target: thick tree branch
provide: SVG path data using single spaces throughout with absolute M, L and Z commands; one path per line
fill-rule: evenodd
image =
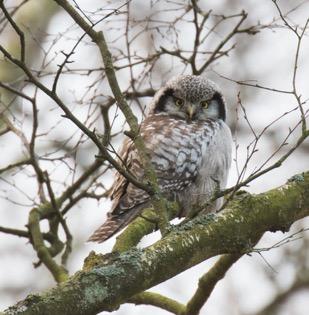
M 294 222 L 309 215 L 309 172 L 295 176 L 283 186 L 258 195 L 242 194 L 229 204 L 229 209 L 216 215 L 203 215 L 181 226 L 156 243 L 142 250 L 132 249 L 121 254 L 114 253 L 100 256 L 93 254 L 87 259 L 84 270 L 77 273 L 67 281 L 41 295 L 31 295 L 23 301 L 5 311 L 6 315 L 17 314 L 29 315 L 42 314 L 83 315 L 94 314 L 104 310 L 109 311 L 113 310 L 136 294 L 156 285 L 209 258 L 221 254 L 233 254 L 250 252 L 252 248 L 266 231 L 287 231 Z

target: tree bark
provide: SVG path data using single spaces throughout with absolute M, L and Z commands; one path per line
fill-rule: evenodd
M 132 249 L 121 254 L 114 253 L 105 255 L 98 255 L 92 254 L 86 259 L 84 269 L 78 272 L 67 281 L 48 291 L 39 295 L 30 295 L 24 300 L 4 311 L 5 315 L 52 315 L 56 314 L 67 315 L 88 315 L 96 314 L 101 311 L 112 311 L 136 294 L 154 286 L 211 257 L 222 254 L 249 253 L 253 247 L 266 231 L 287 231 L 294 222 L 309 215 L 309 172 L 299 175 L 294 175 L 284 186 L 256 195 L 251 195 L 247 193 L 241 193 L 228 205 L 228 209 L 218 214 L 202 215 L 183 225 L 176 228 L 162 239 L 145 249 Z

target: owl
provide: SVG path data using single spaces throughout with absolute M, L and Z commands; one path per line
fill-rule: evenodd
M 150 160 L 157 176 L 158 184 L 163 196 L 168 200 L 178 202 L 180 210 L 180 216 L 187 216 L 194 206 L 206 203 L 213 195 L 216 190 L 225 188 L 231 161 L 232 138 L 230 130 L 226 123 L 226 108 L 224 99 L 218 87 L 211 81 L 202 76 L 182 75 L 173 78 L 157 91 L 151 103 L 149 112 L 140 127 L 140 133 L 148 152 Z M 135 186 L 124 177 L 118 173 L 112 188 L 111 198 L 113 202 L 111 210 L 108 214 L 107 220 L 94 232 L 89 241 L 103 242 L 125 227 L 134 219 L 141 214 L 142 210 L 151 206 L 150 196 L 143 190 Z M 121 162 L 140 180 L 144 180 L 144 170 L 137 151 L 132 140 L 126 139 L 120 152 Z M 207 207 L 206 211 L 213 211 L 219 208 L 223 203 L 222 198 Z

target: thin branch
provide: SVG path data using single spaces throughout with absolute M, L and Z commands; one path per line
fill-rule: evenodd
M 267 87 L 256 83 L 249 83 L 248 80 L 244 81 L 241 81 L 230 78 L 218 73 L 214 71 L 218 76 L 222 78 L 235 83 L 243 86 L 247 86 L 256 88 L 278 93 L 289 94 L 293 95 L 293 91 L 292 90 L 290 91 L 273 88 Z
M 25 0 L 20 3 L 14 8 L 9 12 L 9 14 L 11 17 L 15 17 L 14 16 L 20 9 L 25 4 L 30 0 Z M 0 34 L 2 33 L 6 26 L 8 22 L 6 19 L 6 16 L 4 16 L 0 18 L 0 24 L 4 23 L 3 24 L 3 25 L 1 29 L 0 30 Z
M 303 228 L 299 230 L 281 239 L 281 240 L 270 246 L 265 248 L 254 248 L 250 251 L 247 252 L 247 254 L 252 253 L 260 253 L 265 251 L 269 251 L 276 248 L 282 247 L 282 246 L 300 239 L 304 237 L 299 234 L 309 231 L 309 228 Z
M 68 280 L 68 273 L 63 267 L 59 265 L 54 261 L 50 252 L 44 243 L 44 240 L 40 228 L 41 213 L 44 208 L 34 208 L 30 211 L 28 223 L 28 228 L 31 234 L 31 239 L 33 243 L 33 246 L 36 251 L 39 258 L 49 270 L 55 279 L 58 283 Z
M 6 9 L 4 5 L 4 0 L 0 1 L 0 7 L 2 10 L 6 18 L 10 23 L 18 35 L 20 40 L 20 58 L 23 63 L 25 60 L 25 38 L 24 34 L 15 22 L 8 11 Z
M 205 304 L 217 283 L 224 277 L 226 273 L 231 267 L 243 254 L 229 254 L 221 257 L 209 271 L 199 279 L 198 288 L 190 300 L 187 304 L 185 311 L 180 315 L 198 315 L 201 309 Z
M 4 227 L 2 226 L 0 226 L 0 232 L 13 235 L 26 238 L 29 238 L 30 235 L 28 231 L 16 229 Z
M 184 305 L 172 299 L 157 293 L 151 292 L 144 292 L 136 295 L 129 299 L 128 299 L 127 303 L 132 303 L 136 305 L 151 305 L 165 310 L 174 314 L 183 314 L 185 307 Z
M 0 174 L 11 170 L 22 166 L 31 164 L 31 159 L 27 158 L 23 160 L 18 162 L 7 165 L 7 166 L 0 169 Z
M 12 93 L 17 95 L 27 100 L 32 103 L 34 100 L 34 99 L 18 90 L 17 90 L 13 88 L 7 84 L 4 83 L 0 81 L 0 87 L 1 87 L 7 90 Z
M 245 21 L 247 17 L 247 13 L 244 11 L 242 11 L 240 16 L 240 20 L 239 21 L 229 34 L 220 42 L 214 50 L 212 54 L 208 59 L 196 72 L 196 74 L 200 74 L 203 73 L 206 68 L 211 64 L 218 53 L 227 42 L 238 32 L 239 28 L 244 21 Z
M 12 235 L 29 239 L 30 243 L 31 241 L 31 236 L 29 232 L 29 231 L 17 229 L 0 226 L 0 232 Z M 51 243 L 53 242 L 54 238 L 51 234 L 47 233 L 43 233 L 42 235 L 44 239 L 45 240 Z

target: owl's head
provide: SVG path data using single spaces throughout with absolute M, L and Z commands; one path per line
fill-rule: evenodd
M 218 87 L 211 81 L 202 76 L 186 75 L 182 75 L 173 78 L 166 83 L 156 94 L 153 100 L 151 110 L 152 113 L 165 113 L 172 116 L 189 121 L 193 121 L 197 120 L 202 121 L 209 118 L 216 119 L 221 119 L 225 122 L 226 114 L 225 102 Z

